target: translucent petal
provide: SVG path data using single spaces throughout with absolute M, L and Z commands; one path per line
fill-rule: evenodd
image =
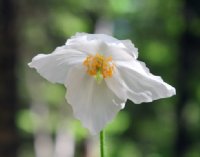
M 67 40 L 66 44 L 68 44 L 70 42 L 81 39 L 87 39 L 89 41 L 95 40 L 99 40 L 112 44 L 116 43 L 114 44 L 120 44 L 121 42 L 121 41 L 111 36 L 104 34 L 96 34 L 80 33 L 76 33 L 75 36 L 72 36 L 71 39 Z
M 35 68 L 39 74 L 48 80 L 53 83 L 64 83 L 66 79 L 70 67 L 75 66 L 82 63 L 86 56 L 86 54 L 76 50 L 68 49 L 64 46 L 56 49 L 53 53 L 49 54 L 40 54 L 34 57 L 30 63 L 28 64 L 31 68 Z
M 94 78 L 87 75 L 85 69 L 82 67 L 77 67 L 71 69 L 66 81 L 67 93 L 66 98 L 68 102 L 72 106 L 75 117 L 81 121 L 84 126 L 85 127 L 89 129 L 92 134 L 96 134 L 103 128 L 104 128 L 107 123 L 113 119 L 119 110 L 123 107 L 125 102 L 121 100 L 107 87 L 105 82 L 103 81 L 99 85 Z
M 169 97 L 175 94 L 176 93 L 175 88 L 164 82 L 161 78 L 150 73 L 148 68 L 146 67 L 144 63 L 136 60 L 131 61 L 133 62 L 117 62 L 117 66 L 120 73 L 123 79 L 127 85 L 129 90 L 127 94 L 129 99 L 130 99 L 135 103 L 150 102 L 154 100 L 162 98 Z
M 113 92 L 117 96 L 122 100 L 126 101 L 128 97 L 127 96 L 128 87 L 127 86 L 124 81 L 120 75 L 120 73 L 119 73 L 117 68 L 115 68 L 114 72 L 112 77 L 108 78 L 105 79 L 105 81 L 107 85 Z
M 97 53 L 100 53 L 105 55 L 106 56 L 112 56 L 113 58 L 113 60 L 129 60 L 136 56 L 136 55 L 137 54 L 133 55 L 133 48 L 135 53 L 136 47 L 134 50 L 134 45 L 131 46 L 131 44 L 127 42 L 119 40 L 110 36 L 102 34 L 94 34 L 78 33 L 66 42 L 66 46 L 73 49 L 76 49 L 85 53 L 93 55 Z
M 133 56 L 134 56 L 135 59 L 139 58 L 138 57 L 138 50 L 131 41 L 132 40 L 121 40 L 121 41 L 125 46 L 128 50 L 127 52 L 131 53 L 129 54 Z

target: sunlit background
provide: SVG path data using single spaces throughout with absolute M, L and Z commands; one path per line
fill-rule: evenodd
M 92 136 L 87 130 L 83 128 L 80 122 L 73 117 L 71 106 L 66 102 L 65 97 L 66 90 L 62 85 L 50 83 L 38 75 L 35 70 L 29 68 L 27 64 L 37 53 L 50 53 L 58 46 L 63 45 L 68 38 L 77 32 L 100 33 L 110 34 L 119 39 L 131 39 L 139 50 L 139 60 L 144 61 L 150 69 L 153 74 L 160 75 L 168 83 L 177 88 L 177 95 L 171 98 L 164 99 L 137 105 L 128 100 L 126 106 L 106 128 L 106 153 L 108 157 L 200 157 L 200 151 L 200 28 L 200 1 L 195 0 L 100 0 L 1 0 L 0 5 L 1 9 L 0 20 L 0 105 L 0 157 L 99 157 L 99 148 L 98 136 Z

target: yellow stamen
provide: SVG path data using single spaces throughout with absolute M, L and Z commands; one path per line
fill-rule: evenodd
M 83 65 L 87 67 L 87 72 L 90 76 L 94 76 L 97 81 L 99 82 L 104 78 L 112 77 L 114 69 L 114 64 L 112 58 L 113 57 L 105 57 L 102 55 L 98 53 L 97 52 L 95 56 L 91 55 L 90 55 L 84 60 Z

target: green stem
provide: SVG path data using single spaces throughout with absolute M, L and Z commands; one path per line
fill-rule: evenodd
M 103 129 L 100 133 L 100 155 L 101 157 L 105 157 L 104 143 L 104 131 Z

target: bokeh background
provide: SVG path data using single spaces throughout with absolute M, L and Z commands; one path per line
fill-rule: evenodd
M 108 157 L 200 157 L 200 151 L 200 38 L 200 1 L 195 0 L 76 0 L 0 0 L 0 7 L 0 157 L 99 157 L 98 136 L 91 136 L 73 116 L 71 108 L 64 98 L 65 90 L 63 86 L 58 84 L 51 84 L 37 74 L 34 70 L 29 68 L 27 64 L 37 53 L 50 53 L 58 46 L 63 45 L 68 38 L 77 32 L 100 33 L 110 34 L 119 39 L 131 39 L 139 49 L 139 59 L 147 64 L 153 74 L 160 75 L 167 82 L 177 88 L 177 95 L 171 98 L 164 99 L 138 105 L 128 101 L 125 109 L 120 112 L 110 125 L 106 126 L 106 153 Z

